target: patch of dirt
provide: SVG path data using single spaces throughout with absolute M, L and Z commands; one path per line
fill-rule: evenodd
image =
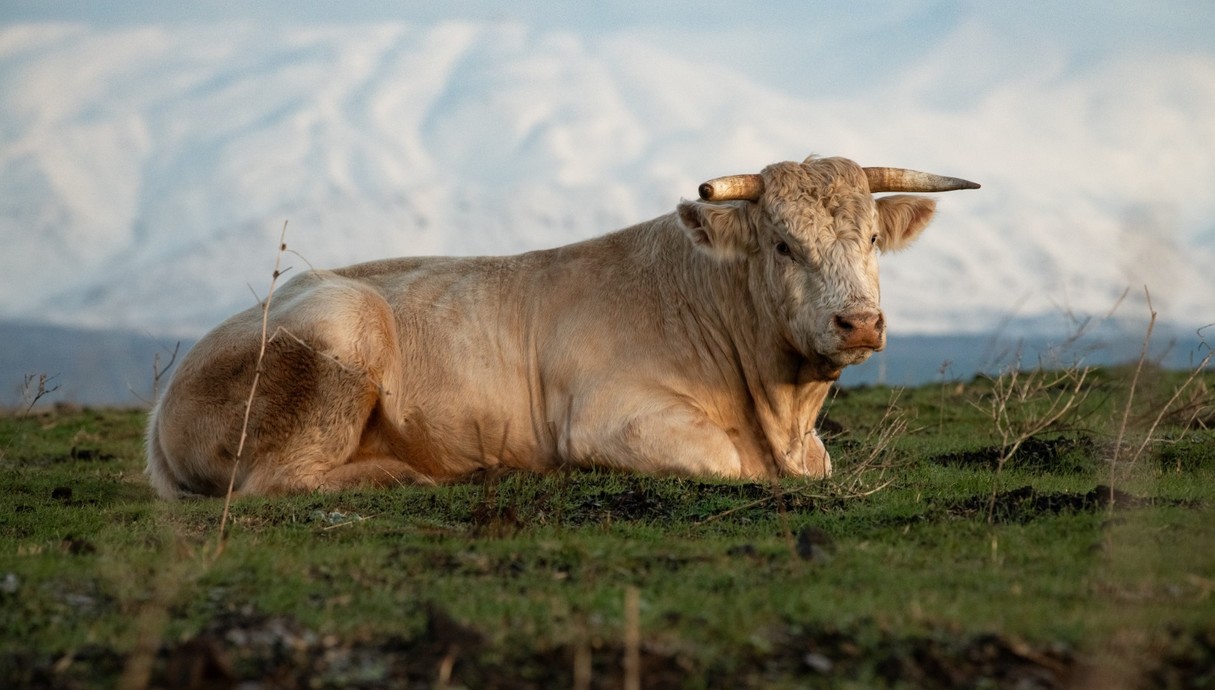
M 945 508 L 949 514 L 967 518 L 986 517 L 990 511 L 993 523 L 1027 523 L 1046 515 L 1056 515 L 1067 512 L 1076 513 L 1104 510 L 1112 506 L 1119 509 L 1153 504 L 1154 500 L 1142 498 L 1104 485 L 1098 485 L 1087 493 L 1045 492 L 1026 486 L 997 493 L 993 501 L 991 496 L 975 496 Z
M 651 489 L 641 486 L 635 486 L 619 491 L 602 490 L 580 496 L 576 505 L 567 517 L 568 523 L 577 524 L 607 522 L 612 520 L 633 521 L 657 521 L 671 518 L 675 506 L 671 502 Z
M 73 446 L 68 453 L 50 454 L 37 455 L 17 458 L 24 464 L 39 466 L 56 465 L 68 463 L 83 462 L 89 463 L 93 462 L 105 463 L 117 460 L 117 455 L 95 448 Z
M 662 483 L 655 485 L 651 478 L 625 473 L 610 475 L 610 481 L 605 480 L 600 471 L 568 470 L 565 482 L 537 495 L 528 494 L 522 499 L 492 479 L 484 483 L 483 492 L 466 516 L 474 536 L 493 537 L 510 536 L 532 525 L 556 523 L 574 526 L 618 522 L 655 522 L 681 517 L 692 519 L 710 517 L 701 504 L 707 499 L 717 498 L 740 502 L 746 510 L 773 510 L 774 487 L 763 483 L 728 484 L 685 479 L 674 485 Z M 783 497 L 785 510 L 814 509 L 818 502 L 791 494 Z
M 574 686 L 576 673 L 585 688 L 617 688 L 623 686 L 625 647 L 614 641 L 594 640 L 585 644 L 536 649 L 490 649 L 482 633 L 454 620 L 437 606 L 427 606 L 425 630 L 415 636 L 357 636 L 347 639 L 311 631 L 288 617 L 240 613 L 223 614 L 192 638 L 162 645 L 156 655 L 151 687 L 193 690 L 237 688 L 322 689 L 470 687 L 505 690 L 522 690 Z M 639 650 L 641 687 L 661 688 L 700 685 L 710 688 L 762 687 L 799 681 L 807 684 L 851 682 L 927 688 L 983 687 L 1000 688 L 1060 688 L 1082 679 L 1086 665 L 1065 645 L 1034 645 L 998 635 L 957 636 L 942 633 L 917 636 L 895 636 L 872 624 L 861 623 L 854 629 L 791 626 L 762 651 L 752 648 L 728 659 L 699 660 L 643 640 Z M 9 653 L 0 656 L 0 683 L 6 687 L 71 688 L 105 685 L 120 677 L 127 657 L 103 646 L 93 645 L 60 655 Z M 1215 659 L 1215 632 L 1174 632 L 1143 671 L 1142 687 L 1195 687 L 1211 682 Z
M 92 644 L 65 652 L 52 654 L 19 651 L 0 654 L 0 687 L 34 690 L 44 689 L 71 690 L 100 686 L 99 679 L 110 679 L 109 685 L 113 686 L 121 675 L 126 661 L 126 656 L 111 648 L 100 644 Z
M 73 461 L 100 462 L 108 462 L 116 460 L 116 455 L 93 448 L 83 448 L 74 446 L 69 453 L 69 459 Z
M 1144 685 L 1153 688 L 1215 688 L 1215 625 L 1206 631 L 1195 634 L 1188 634 L 1180 630 L 1171 631 L 1158 663 L 1144 673 Z
M 714 519 L 716 515 L 728 512 L 735 520 L 754 513 L 769 514 L 780 509 L 791 512 L 807 512 L 842 507 L 844 501 L 828 498 L 812 498 L 800 494 L 780 492 L 768 483 L 725 484 L 688 480 L 682 483 L 678 491 L 673 493 L 663 493 L 654 489 L 651 484 L 641 479 L 631 479 L 624 489 L 607 489 L 580 493 L 573 508 L 562 516 L 564 522 L 573 525 L 613 521 L 663 521 L 679 516 L 694 520 Z M 707 512 L 702 503 L 708 498 L 717 498 L 740 502 L 736 507 Z
M 1080 469 L 1086 459 L 1094 458 L 1098 451 L 1096 442 L 1089 436 L 1046 438 L 1033 437 L 1025 441 L 1005 464 L 1006 468 L 1018 467 L 1024 469 L 1054 471 L 1068 471 Z M 992 446 L 983 448 L 934 456 L 928 460 L 935 464 L 954 467 L 996 469 L 1005 450 L 1002 446 Z
M 800 667 L 784 669 L 788 675 L 817 675 L 834 679 L 863 677 L 864 668 L 872 669 L 875 675 L 889 685 L 924 688 L 984 687 L 1002 688 L 1053 688 L 1065 686 L 1077 664 L 1075 656 L 1065 645 L 1034 647 L 1018 640 L 991 634 L 966 637 L 943 635 L 899 637 L 875 630 L 866 631 L 877 638 L 861 643 L 857 634 L 836 629 L 804 631 L 786 641 L 776 661 L 800 661 Z

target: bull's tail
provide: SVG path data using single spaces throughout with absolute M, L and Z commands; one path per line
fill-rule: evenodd
M 149 416 L 148 426 L 146 436 L 146 446 L 147 464 L 145 471 L 153 488 L 161 498 L 168 500 L 180 498 L 184 492 L 183 488 L 173 472 L 159 441 L 158 422 L 158 416 L 159 406 L 156 406 Z

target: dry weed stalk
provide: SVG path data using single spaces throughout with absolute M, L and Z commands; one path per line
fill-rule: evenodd
M 152 370 L 152 382 L 151 399 L 146 399 L 132 387 L 128 385 L 128 392 L 151 408 L 159 397 L 160 387 L 162 381 L 175 362 L 180 350 L 181 341 L 176 341 L 172 350 L 162 346 L 165 351 L 169 352 L 169 361 L 162 366 L 161 353 L 157 352 L 153 355 Z
M 940 396 L 940 400 L 938 410 L 938 435 L 944 430 L 944 414 L 946 406 L 947 389 L 949 382 L 947 375 L 951 369 L 952 361 L 947 359 L 943 361 L 938 369 L 938 373 L 941 377 Z
M 253 379 L 247 399 L 239 441 L 227 488 L 215 550 L 213 557 L 217 558 L 223 551 L 226 544 L 226 531 L 238 468 L 243 458 L 244 447 L 247 440 L 250 414 L 261 376 L 268 339 L 268 321 L 271 302 L 278 279 L 285 272 L 280 270 L 282 256 L 287 250 L 285 235 L 288 223 L 284 221 L 281 232 L 272 277 L 266 298 L 262 303 L 262 323 L 260 345 Z
M 1008 461 L 1019 451 L 1022 445 L 1039 434 L 1055 427 L 1086 400 L 1088 392 L 1084 385 L 1091 371 L 1090 367 L 1075 366 L 1056 371 L 1047 371 L 1040 366 L 1032 371 L 1024 371 L 1017 364 L 1005 373 L 993 379 L 987 410 L 1001 439 L 1001 452 L 997 460 L 989 503 L 988 522 L 992 522 L 1003 469 Z M 1035 409 L 1043 404 L 1046 409 Z
M 897 405 L 903 391 L 900 387 L 892 390 L 890 400 L 879 423 L 866 435 L 862 445 L 869 449 L 865 457 L 858 463 L 849 468 L 847 472 L 832 479 L 833 490 L 842 498 L 854 498 L 871 495 L 889 486 L 893 480 L 886 479 L 886 472 L 894 467 L 894 441 L 906 435 L 908 428 L 908 421 L 905 412 Z M 876 477 L 870 477 L 876 470 Z M 877 485 L 870 488 L 871 483 Z
M 178 548 L 187 550 L 187 557 L 174 560 L 175 566 L 162 569 L 149 587 L 150 597 L 138 611 L 136 623 L 138 634 L 135 647 L 127 658 L 118 686 L 124 690 L 142 690 L 149 685 L 154 659 L 163 639 L 163 632 L 169 621 L 168 609 L 177 593 L 185 582 L 204 573 L 223 553 L 226 542 L 226 531 L 237 468 L 243 454 L 252 402 L 256 393 L 267 342 L 268 314 L 272 295 L 278 279 L 285 271 L 280 270 L 282 254 L 287 250 L 285 242 L 286 223 L 284 221 L 269 292 L 262 303 L 263 313 L 261 345 L 254 377 L 247 402 L 240 441 L 226 495 L 216 543 L 213 548 L 192 549 L 182 546 L 185 542 L 179 533 L 174 536 Z M 157 354 L 153 366 L 155 399 L 160 379 L 173 363 L 180 347 L 178 343 L 168 364 L 161 368 Z
M 1207 398 L 1201 395 L 1176 409 L 1175 404 L 1212 362 L 1215 352 L 1204 340 L 1202 344 L 1207 345 L 1207 353 L 1190 371 L 1189 375 L 1173 392 L 1170 398 L 1161 406 L 1144 433 L 1129 460 L 1125 463 L 1124 478 L 1131 473 L 1146 450 L 1155 438 L 1155 432 L 1165 417 L 1189 410 L 1191 420 L 1195 420 L 1208 404 Z M 1145 288 L 1150 317 L 1140 354 L 1125 404 L 1110 466 L 1111 507 L 1113 503 L 1113 488 L 1118 480 L 1117 471 L 1130 421 L 1137 384 L 1149 351 L 1150 340 L 1158 313 L 1152 308 L 1150 296 Z
M 172 548 L 177 551 L 176 558 L 167 559 L 166 563 L 154 573 L 134 614 L 135 642 L 123 666 L 123 670 L 116 687 L 120 690 L 145 690 L 150 684 L 157 655 L 162 645 L 165 629 L 170 621 L 169 610 L 178 594 L 186 585 L 202 575 L 205 571 L 194 566 L 202 552 L 190 546 L 178 527 L 174 524 L 164 503 L 159 503 L 156 508 L 159 523 L 174 525 Z M 130 578 L 130 574 L 125 568 L 121 576 Z
M 1150 295 L 1145 285 L 1145 294 L 1150 315 L 1137 363 L 1131 382 L 1114 446 L 1114 455 L 1110 463 L 1110 501 L 1111 507 L 1114 499 L 1113 488 L 1116 483 L 1115 474 L 1117 470 L 1119 457 L 1121 452 L 1139 379 L 1149 351 L 1151 337 L 1156 323 L 1157 313 L 1152 306 Z
M 21 398 L 28 401 L 25 406 L 20 417 L 27 417 L 41 399 L 59 390 L 60 385 L 56 383 L 52 386 L 48 387 L 55 377 L 44 373 L 24 375 Z
M 630 586 L 625 589 L 624 608 L 624 650 L 623 669 L 624 673 L 623 686 L 626 690 L 641 690 L 641 660 L 640 649 L 641 643 L 640 620 L 640 590 L 634 586 Z
M 34 408 L 41 399 L 59 389 L 58 383 L 48 388 L 48 384 L 56 377 L 41 373 L 39 374 L 28 374 L 24 376 L 21 391 L 21 400 L 27 401 L 16 415 L 17 420 L 21 420 L 31 415 Z M 4 460 L 17 438 L 14 434 L 0 450 L 0 460 Z
M 162 366 L 160 353 L 155 353 L 153 361 L 153 375 L 152 402 L 154 402 L 159 398 L 160 385 L 165 375 L 174 364 L 179 353 L 181 345 L 181 341 L 176 341 L 174 346 L 170 354 L 168 362 Z

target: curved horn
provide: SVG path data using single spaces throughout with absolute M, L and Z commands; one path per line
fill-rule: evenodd
M 871 193 L 888 192 L 940 192 L 964 189 L 980 189 L 980 184 L 958 178 L 948 177 L 906 169 L 879 167 L 865 167 L 863 169 L 867 177 Z
M 757 201 L 763 193 L 764 185 L 761 176 L 757 174 L 745 174 L 716 178 L 703 183 L 698 189 L 700 198 L 705 201 L 721 201 L 740 200 Z

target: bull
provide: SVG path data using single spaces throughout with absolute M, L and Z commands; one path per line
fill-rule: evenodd
M 755 174 L 719 178 L 700 185 L 699 200 L 682 200 L 673 213 L 587 241 L 508 257 L 415 257 L 374 261 L 335 270 L 310 270 L 287 281 L 268 303 L 235 315 L 204 336 L 183 359 L 149 418 L 146 473 L 161 497 L 223 494 L 231 484 L 237 495 L 268 495 L 378 485 L 443 483 L 494 469 L 548 470 L 563 467 L 608 467 L 640 472 L 735 478 L 830 475 L 831 459 L 815 429 L 815 419 L 841 368 L 859 363 L 885 346 L 886 325 L 879 303 L 878 254 L 905 248 L 927 226 L 935 210 L 934 199 L 903 194 L 874 197 L 879 192 L 936 192 L 979 187 L 965 180 L 894 168 L 863 168 L 848 159 L 811 157 L 802 162 L 778 162 Z

